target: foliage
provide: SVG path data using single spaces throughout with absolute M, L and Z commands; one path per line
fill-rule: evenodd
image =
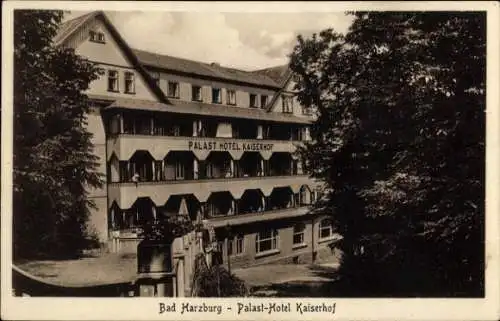
M 297 75 L 298 100 L 317 111 L 317 119 L 311 131 L 314 140 L 301 150 L 306 169 L 327 184 L 328 192 L 324 201 L 317 203 L 321 210 L 330 212 L 343 239 L 342 246 L 344 257 L 340 272 L 351 295 L 368 295 L 479 296 L 484 294 L 484 199 L 485 125 L 485 13 L 456 13 L 356 12 L 354 23 L 344 36 L 329 28 L 307 39 L 300 37 L 291 57 L 291 68 Z
M 172 240 L 178 237 L 180 237 L 194 230 L 194 225 L 191 220 L 188 216 L 180 215 L 176 215 L 174 216 L 169 216 L 164 218 L 149 222 L 145 223 L 143 227 L 142 235 L 145 239 L 150 240 L 160 241 L 167 240 Z
M 99 71 L 92 63 L 76 55 L 73 49 L 65 48 L 55 48 L 52 43 L 63 17 L 63 11 L 26 10 L 15 10 L 14 15 L 14 147 L 13 172 L 14 178 L 13 187 L 14 257 L 52 256 L 61 257 L 78 255 L 87 242 L 87 223 L 90 207 L 94 205 L 88 197 L 89 189 L 102 187 L 102 175 L 97 172 L 98 159 L 93 153 L 92 135 L 86 129 L 86 116 L 89 111 L 89 102 L 84 92 L 92 81 L 98 77 Z
M 210 268 L 208 267 L 203 253 L 199 253 L 195 259 L 195 267 L 193 277 L 192 297 L 242 297 L 248 295 L 248 291 L 243 280 L 240 279 L 234 275 L 229 273 L 225 268 L 219 265 L 214 265 Z

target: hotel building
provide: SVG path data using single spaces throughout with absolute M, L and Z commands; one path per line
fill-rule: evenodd
M 224 67 L 216 63 L 208 64 L 130 48 L 104 12 L 93 12 L 64 23 L 54 41 L 55 45 L 74 48 L 76 53 L 99 65 L 103 71 L 102 76 L 91 84 L 87 92 L 92 109 L 87 118 L 89 131 L 93 133 L 95 152 L 100 158 L 100 170 L 107 175 L 104 188 L 90 190 L 90 196 L 98 207 L 92 211 L 90 223 L 97 232 L 102 243 L 107 244 L 113 252 L 136 252 L 141 225 L 160 216 L 181 214 L 190 216 L 192 220 L 201 220 L 215 232 L 217 240 L 224 241 L 224 259 L 230 258 L 233 267 L 272 262 L 305 262 L 331 254 L 327 244 L 335 238 L 331 223 L 327 216 L 311 213 L 310 206 L 320 195 L 320 185 L 303 172 L 300 162 L 294 153 L 298 145 L 310 139 L 311 112 L 299 104 L 293 95 L 293 78 L 287 65 L 250 72 Z

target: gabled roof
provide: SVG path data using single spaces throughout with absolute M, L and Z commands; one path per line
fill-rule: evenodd
M 53 39 L 54 45 L 58 46 L 72 34 L 81 26 L 94 17 L 99 14 L 99 11 L 95 11 L 90 13 L 80 16 L 62 23 L 59 27 L 56 35 Z
M 145 69 L 139 62 L 136 56 L 103 11 L 96 11 L 68 21 L 60 25 L 59 30 L 53 40 L 56 46 L 60 46 L 64 44 L 67 39 L 85 25 L 89 20 L 94 19 L 101 18 L 104 24 L 126 56 L 134 67 L 144 79 L 152 91 L 160 101 L 168 102 L 168 100 L 163 92 Z
M 175 57 L 167 55 L 154 53 L 142 50 L 134 49 L 133 50 L 141 63 L 147 66 L 192 75 L 200 76 L 215 79 L 219 79 L 254 85 L 269 87 L 276 89 L 281 87 L 279 83 L 264 73 L 250 72 L 221 66 L 215 63 L 211 64 Z
M 143 78 L 162 104 L 161 110 L 168 110 L 172 112 L 181 112 L 178 107 L 172 105 L 185 105 L 187 113 L 203 114 L 208 113 L 221 116 L 233 116 L 250 119 L 257 119 L 281 122 L 289 122 L 306 123 L 310 121 L 295 116 L 269 113 L 278 98 L 284 91 L 292 76 L 290 68 L 286 65 L 274 67 L 253 71 L 245 71 L 221 66 L 217 64 L 209 64 L 181 58 L 134 49 L 131 49 L 103 11 L 95 11 L 67 21 L 60 25 L 57 35 L 53 39 L 55 45 L 60 46 L 91 19 L 100 17 L 117 43 L 131 63 Z M 146 69 L 145 66 L 155 68 L 169 70 L 196 76 L 229 81 L 263 87 L 277 90 L 265 110 L 248 110 L 237 108 L 216 106 L 201 103 L 195 106 L 191 102 L 187 103 L 181 102 L 170 102 Z M 173 108 L 164 108 L 165 104 L 170 104 Z

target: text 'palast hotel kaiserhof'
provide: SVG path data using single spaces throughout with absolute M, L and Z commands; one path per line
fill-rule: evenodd
M 139 240 L 138 231 L 145 222 L 167 215 L 183 214 L 214 228 L 217 239 L 223 240 L 229 224 L 231 233 L 225 255 L 230 255 L 232 265 L 237 266 L 275 261 L 305 262 L 328 255 L 330 251 L 326 245 L 336 237 L 327 216 L 311 213 L 309 205 L 320 196 L 320 185 L 303 172 L 300 163 L 294 153 L 297 144 L 310 139 L 311 112 L 301 107 L 293 96 L 291 74 L 287 66 L 283 66 L 250 72 L 222 67 L 218 64 L 208 64 L 131 49 L 103 12 L 94 12 L 63 23 L 54 41 L 55 45 L 75 48 L 77 54 L 87 58 L 101 67 L 105 73 L 92 83 L 87 93 L 92 105 L 88 119 L 88 130 L 93 133 L 94 152 L 100 159 L 100 171 L 106 174 L 106 183 L 102 189 L 91 190 L 90 196 L 97 206 L 90 216 L 90 223 L 97 231 L 101 241 L 117 252 L 135 252 Z

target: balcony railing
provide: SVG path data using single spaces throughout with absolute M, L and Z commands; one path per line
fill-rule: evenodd
M 108 184 L 108 197 L 111 204 L 114 200 L 120 208 L 125 209 L 131 207 L 137 198 L 148 197 L 157 205 L 165 204 L 171 195 L 185 195 L 192 194 L 201 202 L 206 201 L 212 192 L 230 191 L 234 198 L 239 199 L 243 194 L 245 190 L 254 189 L 260 189 L 265 196 L 269 196 L 275 187 L 290 187 L 294 193 L 298 193 L 301 186 L 306 185 L 313 187 L 318 184 L 307 175 L 295 175 L 297 176 L 254 177 L 213 179 L 209 179 L 170 181 L 127 183 L 112 183 Z
M 169 151 L 192 151 L 200 159 L 205 159 L 209 152 L 214 151 L 226 151 L 230 153 L 234 159 L 239 159 L 244 152 L 260 152 L 267 160 L 273 152 L 282 152 L 291 153 L 295 152 L 296 146 L 302 142 L 300 141 L 270 140 L 256 139 L 240 139 L 219 137 L 215 138 L 199 137 L 154 136 L 148 135 L 134 135 L 123 134 L 109 137 L 107 141 L 107 150 L 108 160 L 114 152 L 119 160 L 129 160 L 137 150 L 146 150 L 157 160 L 163 159 Z

